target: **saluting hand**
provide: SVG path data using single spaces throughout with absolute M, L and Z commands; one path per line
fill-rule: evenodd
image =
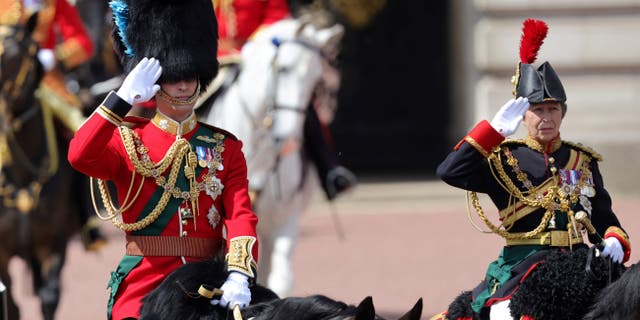
M 520 97 L 516 99 L 511 99 L 501 107 L 494 117 L 490 124 L 494 129 L 502 134 L 502 136 L 507 137 L 513 134 L 517 131 L 519 125 L 523 119 L 523 116 L 529 107 L 528 98 Z
M 145 102 L 152 98 L 161 87 L 156 83 L 162 72 L 162 68 L 158 60 L 154 58 L 149 59 L 145 57 L 134 67 L 124 80 L 122 85 L 116 94 L 130 104 Z

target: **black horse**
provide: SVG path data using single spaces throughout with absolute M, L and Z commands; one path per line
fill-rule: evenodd
M 541 263 L 522 280 L 517 291 L 511 296 L 509 308 L 513 319 L 519 319 L 524 315 L 537 319 L 554 320 L 569 320 L 582 319 L 594 303 L 601 305 L 603 300 L 597 296 L 613 280 L 613 286 L 622 281 L 616 281 L 624 271 L 622 266 L 618 264 L 611 264 L 610 259 L 595 255 L 595 248 L 589 248 L 585 245 L 579 245 L 570 250 L 550 250 Z M 449 306 L 447 319 L 488 319 L 488 314 L 477 315 L 470 307 L 472 296 L 470 291 L 466 291 L 456 298 L 454 302 Z M 619 317 L 605 318 L 596 318 L 587 319 L 628 319 Z M 635 284 L 640 286 L 640 277 Z M 640 301 L 636 301 L 636 305 L 640 305 Z M 637 286 L 634 290 L 639 291 Z
M 210 299 L 198 294 L 198 289 L 203 285 L 208 288 L 219 288 L 224 282 L 227 276 L 223 259 L 219 257 L 201 262 L 188 263 L 179 268 L 164 280 L 159 287 L 149 294 L 143 301 L 140 318 L 142 320 L 173 319 L 196 320 L 221 320 L 233 318 L 226 309 L 209 304 Z M 264 320 L 269 319 L 297 319 L 301 320 L 324 319 L 344 319 L 365 320 L 384 319 L 376 315 L 374 306 L 371 297 L 367 297 L 357 306 L 351 305 L 320 295 L 316 295 L 305 297 L 290 297 L 281 299 L 270 290 L 259 285 L 251 286 L 252 296 L 251 305 L 241 310 L 242 319 Z M 419 320 L 422 312 L 422 300 L 420 299 L 409 312 L 399 319 L 406 320 Z
M 633 320 L 640 319 L 640 264 L 636 263 L 623 273 L 619 279 L 608 286 L 598 294 L 595 304 L 590 308 L 590 312 L 584 317 L 584 320 Z
M 38 17 L 34 14 L 24 26 L 0 26 L 0 198 L 0 280 L 11 290 L 11 281 L 8 271 L 9 260 L 18 255 L 30 266 L 33 276 L 33 288 L 39 297 L 44 319 L 53 319 L 60 298 L 60 275 L 65 260 L 68 240 L 79 228 L 78 218 L 73 218 L 78 212 L 72 183 L 74 172 L 66 159 L 67 142 L 56 131 L 52 116 L 46 108 L 41 108 L 34 94 L 43 75 L 43 70 L 36 57 L 39 45 L 30 37 Z M 9 319 L 19 319 L 19 311 L 9 293 L 7 305 Z

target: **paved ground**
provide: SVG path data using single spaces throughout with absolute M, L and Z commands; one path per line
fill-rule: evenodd
M 378 313 L 392 320 L 411 308 L 420 296 L 424 299 L 424 319 L 444 309 L 453 298 L 463 290 L 473 287 L 481 278 L 488 263 L 495 258 L 502 242 L 497 236 L 477 232 L 468 221 L 463 192 L 449 187 L 439 182 L 363 183 L 351 194 L 330 205 L 318 196 L 301 221 L 301 235 L 294 259 L 296 278 L 294 296 L 321 293 L 354 305 L 367 296 L 372 296 Z M 63 273 L 63 296 L 56 319 L 104 319 L 106 296 L 105 288 L 109 273 L 117 263 L 123 251 L 122 234 L 106 223 L 103 229 L 110 237 L 110 245 L 98 254 L 86 254 L 77 239 L 70 243 L 68 260 Z M 640 236 L 640 215 L 635 213 L 640 205 L 639 190 L 626 190 L 626 193 L 613 193 L 614 208 L 633 239 Z M 16 282 L 15 295 L 22 307 L 23 319 L 36 320 L 40 319 L 37 301 L 31 294 L 24 264 L 15 258 L 10 266 Z M 630 261 L 639 261 L 640 255 L 636 250 Z M 337 219 L 331 214 L 337 212 Z

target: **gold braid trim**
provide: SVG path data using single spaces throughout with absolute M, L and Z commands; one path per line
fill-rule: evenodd
M 552 151 L 557 150 L 562 143 L 572 148 L 587 154 L 592 158 L 598 161 L 604 161 L 603 156 L 597 152 L 593 149 L 582 144 L 564 140 L 557 140 L 557 142 L 554 141 L 554 146 L 552 146 Z M 532 149 L 542 153 L 544 152 L 542 145 L 540 143 L 529 137 L 523 139 L 507 139 L 501 143 L 501 146 L 510 145 L 525 145 Z
M 467 136 L 463 139 L 472 146 L 486 158 L 488 158 L 490 155 L 475 139 L 469 136 Z
M 128 197 L 132 188 L 136 172 L 142 176 L 137 193 L 129 202 L 128 199 L 123 200 L 121 207 L 118 209 L 112 204 L 111 197 L 105 183 L 99 183 L 100 191 L 103 203 L 108 213 L 108 217 L 100 217 L 104 219 L 110 219 L 115 226 L 124 231 L 135 231 L 143 229 L 155 221 L 163 211 L 171 198 L 173 189 L 177 180 L 183 161 L 192 150 L 188 141 L 182 138 L 176 140 L 169 149 L 161 161 L 157 164 L 143 164 L 138 158 L 132 130 L 125 127 L 119 127 L 120 134 L 128 156 L 134 167 L 134 171 L 132 174 L 132 180 L 127 197 Z M 137 199 L 143 184 L 146 177 L 153 177 L 160 173 L 165 172 L 170 165 L 169 177 L 164 185 L 164 190 L 158 202 L 152 211 L 140 221 L 133 223 L 123 223 L 116 218 L 124 211 L 130 207 L 133 202 Z M 146 148 L 142 144 L 139 148 Z
M 546 189 L 547 193 L 545 194 L 536 188 L 531 188 L 526 196 L 513 182 L 504 169 L 500 155 L 501 153 L 510 154 L 505 145 L 502 148 L 495 151 L 487 160 L 495 179 L 509 194 L 528 206 L 546 209 L 539 225 L 534 229 L 528 232 L 520 233 L 511 233 L 495 225 L 489 220 L 481 207 L 476 192 L 471 192 L 470 194 L 473 206 L 481 220 L 495 233 L 508 240 L 519 239 L 529 239 L 534 238 L 544 231 L 556 210 L 562 211 L 567 213 L 569 221 L 568 229 L 570 233 L 572 226 L 575 230 L 575 225 L 573 213 L 570 209 L 570 204 L 576 202 L 579 194 L 572 192 L 568 193 L 564 191 L 558 186 L 557 179 L 555 175 L 551 178 L 556 182 L 550 187 Z M 582 169 L 588 172 L 589 156 L 585 154 Z M 507 162 L 511 163 L 512 166 L 517 167 L 517 159 L 511 156 L 508 156 Z M 528 181 L 527 177 L 518 175 L 518 179 L 522 181 Z M 493 170 L 492 165 L 497 172 L 497 176 Z
M 256 242 L 256 238 L 251 236 L 239 236 L 231 239 L 230 242 L 229 251 L 227 257 L 228 271 L 237 271 L 253 278 L 255 277 L 253 270 L 255 267 L 255 261 L 252 255 L 252 248 Z
M 187 105 L 191 105 L 195 104 L 200 94 L 201 87 L 200 86 L 200 82 L 198 82 L 197 87 L 193 95 L 191 95 L 188 99 L 184 100 L 177 99 L 172 97 L 161 89 L 156 93 L 156 97 L 157 97 L 167 102 L 172 105 L 176 106 Z
M 609 226 L 605 232 L 605 236 L 612 233 L 617 235 L 621 238 L 625 240 L 630 247 L 630 241 L 628 236 L 627 233 L 618 227 L 614 226 Z
M 470 192 L 472 203 L 477 212 L 477 213 L 480 218 L 491 230 L 493 232 L 499 235 L 508 240 L 519 239 L 529 239 L 534 238 L 544 231 L 550 220 L 553 214 L 553 210 L 547 210 L 541 220 L 541 222 L 535 229 L 528 232 L 522 233 L 511 233 L 493 224 L 487 217 L 480 205 L 478 197 L 476 192 Z
M 583 152 L 587 154 L 592 158 L 598 161 L 604 161 L 603 156 L 591 148 L 583 145 L 579 143 L 577 143 L 566 141 L 563 140 L 562 142 L 573 148 Z
M 123 143 L 127 152 L 128 156 L 137 172 L 145 177 L 153 177 L 160 173 L 165 172 L 172 163 L 175 167 L 174 159 L 181 159 L 190 149 L 190 145 L 188 141 L 182 138 L 175 141 L 171 146 L 163 158 L 157 164 L 153 164 L 153 166 L 145 165 L 138 159 L 137 152 L 133 137 L 133 131 L 126 127 L 121 126 L 119 129 Z M 145 146 L 140 146 L 140 148 L 148 148 Z

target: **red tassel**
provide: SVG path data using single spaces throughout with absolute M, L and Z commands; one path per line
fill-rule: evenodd
M 526 19 L 523 24 L 522 35 L 520 47 L 520 60 L 522 63 L 531 64 L 536 60 L 538 52 L 548 32 L 548 26 L 544 21 L 532 19 Z
M 534 320 L 536 319 L 532 317 L 527 315 L 523 315 L 520 319 L 521 320 Z

